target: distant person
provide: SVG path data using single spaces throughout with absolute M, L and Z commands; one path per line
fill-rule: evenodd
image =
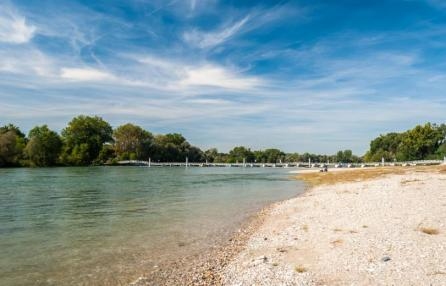
M 320 172 L 328 172 L 328 168 L 327 164 L 324 164 L 321 169 Z

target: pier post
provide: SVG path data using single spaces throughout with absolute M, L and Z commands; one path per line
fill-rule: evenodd
M 151 158 L 149 158 L 148 165 L 148 167 L 151 167 Z
M 384 161 L 385 163 L 384 157 L 382 157 L 382 166 L 384 166 Z
M 243 167 L 246 167 L 246 158 L 243 158 Z
M 188 165 L 188 157 L 186 157 L 186 163 L 185 161 L 186 167 L 187 169 Z
M 308 165 L 308 168 L 311 168 L 311 159 L 310 157 L 308 163 L 309 161 Z

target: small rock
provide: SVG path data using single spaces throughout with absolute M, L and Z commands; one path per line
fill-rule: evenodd
M 264 237 L 265 242 L 267 240 L 269 239 L 266 237 Z
M 381 261 L 386 262 L 391 260 L 392 259 L 388 256 L 384 256 L 381 260 Z

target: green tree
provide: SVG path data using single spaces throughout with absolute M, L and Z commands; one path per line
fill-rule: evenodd
M 442 158 L 444 149 L 443 144 L 445 144 L 446 138 L 446 128 L 445 124 L 438 125 L 429 123 L 423 125 L 419 125 L 412 129 L 401 133 L 389 133 L 378 137 L 371 141 L 369 150 L 364 157 L 366 161 L 380 161 L 382 157 L 387 161 L 399 160 L 400 161 L 416 160 Z
M 299 154 L 297 153 L 288 153 L 290 154 L 286 154 L 286 162 L 299 162 L 300 158 Z
M 90 165 L 97 159 L 104 143 L 113 141 L 112 136 L 113 131 L 110 125 L 100 117 L 96 116 L 93 117 L 81 115 L 74 118 L 69 122 L 67 127 L 62 131 L 62 135 L 64 143 L 64 148 L 62 154 L 62 161 L 67 164 L 72 165 Z
M 207 150 L 204 152 L 204 157 L 207 162 L 211 163 L 215 162 L 217 158 L 219 155 L 218 150 L 216 148 L 212 148 Z
M 397 157 L 400 160 L 419 160 L 432 158 L 442 143 L 444 139 L 441 129 L 440 129 L 435 125 L 428 123 L 423 126 L 419 125 L 412 129 L 404 133 L 400 144 L 398 148 Z
M 25 136 L 19 129 L 19 128 L 11 124 L 1 127 L 0 128 L 0 167 L 5 166 L 18 166 L 22 158 L 23 150 L 26 144 Z
M 254 162 L 255 159 L 254 154 L 250 149 L 243 146 L 239 146 L 234 148 L 229 152 L 229 163 L 234 163 L 238 162 L 241 163 L 245 158 L 245 162 Z
M 378 162 L 383 158 L 387 161 L 392 161 L 396 159 L 396 155 L 402 139 L 404 134 L 392 132 L 384 135 L 381 135 L 370 142 L 370 150 L 366 153 L 365 157 L 366 161 L 373 162 Z
M 134 159 L 142 160 L 146 160 L 149 158 L 154 139 L 152 134 L 138 126 L 129 123 L 118 127 L 113 133 L 115 150 L 116 154 L 120 160 L 124 160 L 129 159 L 133 156 Z
M 285 160 L 285 153 L 278 149 L 276 149 L 270 148 L 272 149 L 267 149 L 264 151 L 263 152 L 266 162 L 271 163 L 278 163 Z
M 27 157 L 30 161 L 32 166 L 50 166 L 55 165 L 57 161 L 61 151 L 62 145 L 62 141 L 59 135 L 55 132 L 49 129 L 46 125 L 34 127 L 30 132 L 28 136 L 29 140 L 24 150 Z
M 189 162 L 203 162 L 205 159 L 204 152 L 199 148 L 195 146 L 190 146 L 187 150 L 187 155 Z
M 111 164 L 117 163 L 118 161 L 116 158 L 116 156 L 115 149 L 112 144 L 107 144 L 107 143 L 103 145 L 101 150 L 99 153 L 97 160 L 97 162 Z
M 177 133 L 172 133 L 164 135 L 159 135 L 155 136 L 154 156 L 153 156 L 155 160 L 166 162 L 184 162 L 187 156 L 190 162 L 201 162 L 205 160 L 204 153 L 197 147 L 191 145 L 181 134 Z

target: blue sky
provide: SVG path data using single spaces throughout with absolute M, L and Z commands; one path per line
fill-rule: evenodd
M 237 145 L 245 145 L 257 149 L 276 147 L 286 151 L 332 153 L 340 149 L 350 149 L 361 155 L 368 149 L 370 140 L 382 133 L 405 130 L 427 121 L 441 123 L 446 121 L 446 3 L 440 0 L 362 1 L 265 1 L 181 0 L 25 1 L 1 0 L 0 5 L 0 124 L 14 123 L 26 131 L 36 125 L 46 124 L 59 132 L 72 117 L 81 114 L 101 116 L 115 127 L 128 122 L 136 123 L 154 133 L 180 132 L 192 143 L 202 148 L 215 147 L 224 152 Z

